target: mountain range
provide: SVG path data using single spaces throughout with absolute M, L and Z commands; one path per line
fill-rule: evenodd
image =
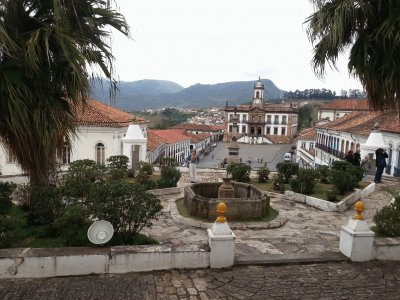
M 122 81 L 119 82 L 115 100 L 110 101 L 109 93 L 107 84 L 105 80 L 99 80 L 92 84 L 91 93 L 91 97 L 107 104 L 111 104 L 116 107 L 126 111 L 138 111 L 146 109 L 151 109 L 167 107 L 184 108 L 188 108 L 223 107 L 228 100 L 229 105 L 234 105 L 248 103 L 253 99 L 253 88 L 255 81 L 239 81 L 214 84 L 196 84 L 185 88 L 174 82 L 163 80 L 154 80 L 146 79 L 132 82 Z M 270 79 L 261 79 L 265 87 L 265 95 L 264 99 L 279 99 L 284 93 Z

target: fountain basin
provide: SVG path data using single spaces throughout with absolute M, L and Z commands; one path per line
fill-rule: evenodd
M 192 215 L 207 219 L 214 222 L 217 216 L 216 209 L 218 203 L 223 202 L 227 205 L 228 209 L 225 215 L 228 221 L 243 220 L 249 220 L 258 219 L 269 214 L 270 198 L 259 189 L 253 185 L 239 182 L 232 182 L 234 193 L 234 198 L 218 198 L 218 191 L 222 183 L 214 182 L 201 182 L 185 187 L 184 191 L 185 203 L 187 207 Z

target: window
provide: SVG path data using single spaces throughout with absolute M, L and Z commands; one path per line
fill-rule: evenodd
M 260 96 L 260 92 L 258 90 L 256 93 L 256 98 L 259 98 Z
M 274 118 L 274 122 L 275 124 L 279 124 L 279 116 L 275 116 Z
M 261 127 L 258 127 L 257 130 L 257 135 L 261 135 L 261 131 L 262 131 Z
M 61 160 L 62 158 L 62 164 L 70 164 L 71 147 L 70 146 L 68 143 L 64 143 L 64 145 L 62 151 Z
M 306 143 L 304 142 L 301 143 L 301 148 L 306 148 Z
M 242 119 L 243 117 L 243 122 L 246 122 L 247 118 L 247 115 L 243 115 Z
M 98 143 L 96 146 L 96 163 L 102 165 L 106 164 L 105 163 L 105 148 L 103 143 Z
M 281 135 L 286 135 L 286 128 L 281 128 Z
M 246 126 L 242 126 L 242 133 L 246 133 Z
M 258 121 L 261 122 L 261 116 L 258 116 Z
M 312 142 L 310 142 L 310 146 L 309 147 L 310 149 L 314 149 L 314 143 Z
M 15 155 L 12 150 L 8 147 L 7 152 L 7 163 L 16 163 L 16 159 Z
M 271 116 L 269 115 L 267 115 L 267 124 L 271 124 Z
M 254 121 L 255 117 L 253 115 L 252 117 L 252 121 Z
M 271 128 L 269 127 L 267 127 L 266 133 L 269 134 L 271 133 Z
M 278 128 L 274 128 L 274 135 L 277 135 L 278 133 Z
M 232 132 L 233 130 L 233 128 L 231 124 L 229 127 L 229 132 Z
M 282 124 L 287 124 L 287 117 L 286 116 L 282 116 Z

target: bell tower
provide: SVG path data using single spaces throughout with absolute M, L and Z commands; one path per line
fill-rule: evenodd
M 254 84 L 254 92 L 253 97 L 252 106 L 261 106 L 263 105 L 264 89 L 264 85 L 259 77 L 258 81 Z

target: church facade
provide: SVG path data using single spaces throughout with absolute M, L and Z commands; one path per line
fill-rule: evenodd
M 264 85 L 260 78 L 254 85 L 252 101 L 250 105 L 240 105 L 232 106 L 226 105 L 224 109 L 225 115 L 225 129 L 224 141 L 231 141 L 234 137 L 239 143 L 254 144 L 272 144 L 283 143 L 287 144 L 292 142 L 297 133 L 298 123 L 298 108 L 291 104 L 280 103 L 282 104 L 269 104 L 264 102 Z

